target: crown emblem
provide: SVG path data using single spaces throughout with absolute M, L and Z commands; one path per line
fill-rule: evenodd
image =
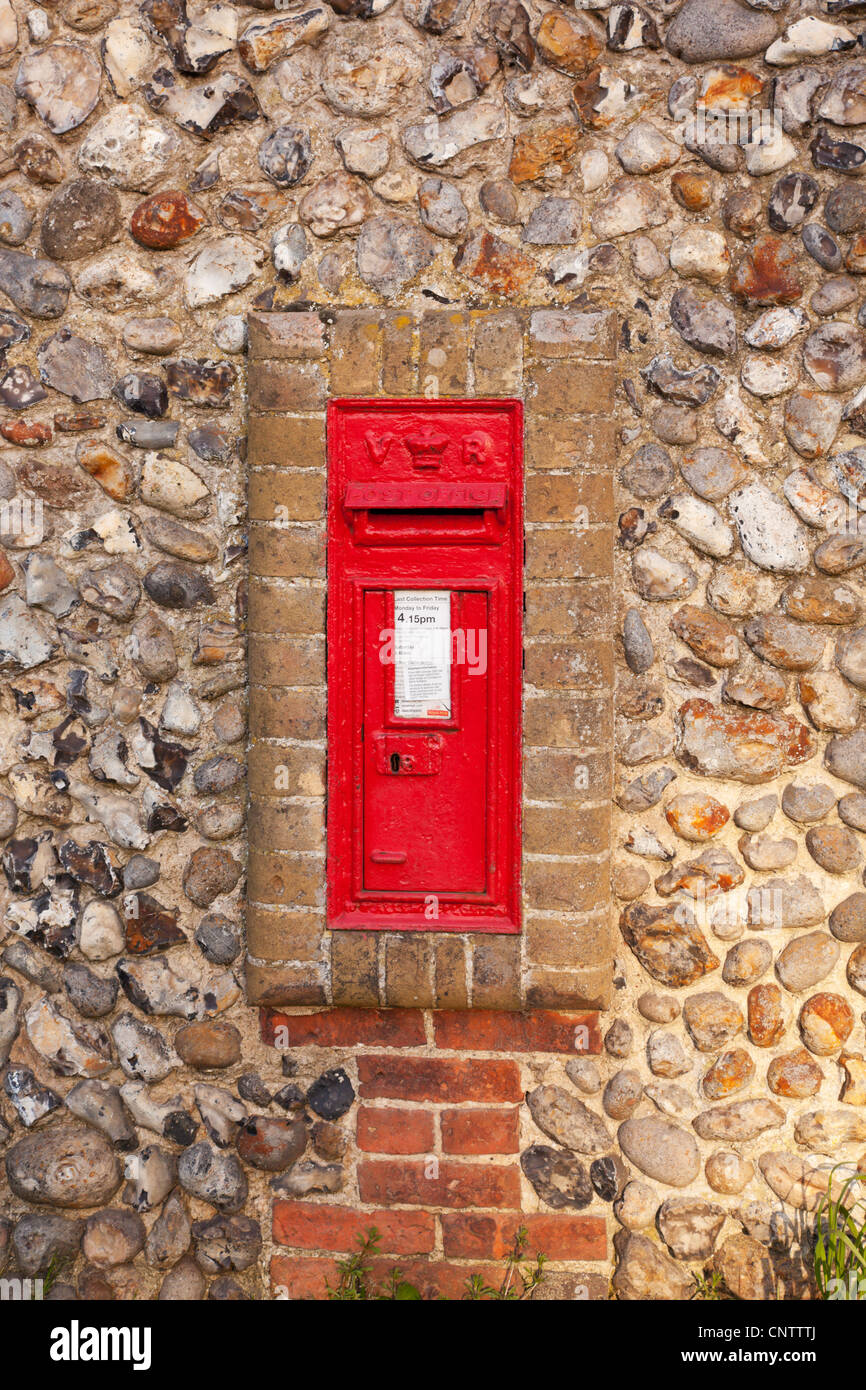
M 417 471 L 437 470 L 441 467 L 442 456 L 450 441 L 447 436 L 437 431 L 431 425 L 425 425 L 412 434 L 405 437 L 403 441 L 412 456 L 413 468 Z

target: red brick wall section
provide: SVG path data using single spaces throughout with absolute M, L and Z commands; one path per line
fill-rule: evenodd
M 274 1297 L 321 1300 L 338 1278 L 337 1260 L 356 1249 L 358 1238 L 374 1226 L 380 1233 L 380 1256 L 373 1264 L 373 1279 L 385 1280 L 395 1266 L 428 1297 L 462 1298 L 468 1277 L 478 1273 L 491 1283 L 501 1283 L 504 1259 L 520 1226 L 527 1227 L 527 1256 L 544 1253 L 549 1273 L 543 1286 L 558 1298 L 605 1298 L 608 1290 L 606 1209 L 596 1198 L 590 1211 L 545 1209 L 521 1171 L 519 1156 L 524 1090 L 535 1083 L 539 1063 L 547 1074 L 570 1057 L 602 1050 L 597 1015 L 589 1013 L 361 1011 L 340 1008 L 300 1015 L 261 1010 L 261 1039 L 274 1046 L 353 1050 L 357 1073 L 358 1103 L 353 1107 L 346 1167 L 353 1175 L 340 1193 L 273 1201 L 271 1281 Z

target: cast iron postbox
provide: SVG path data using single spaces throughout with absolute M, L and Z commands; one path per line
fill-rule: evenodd
M 328 923 L 331 928 L 512 932 L 519 931 L 520 797 L 520 717 L 522 650 L 522 407 L 520 401 L 335 400 L 328 410 Z

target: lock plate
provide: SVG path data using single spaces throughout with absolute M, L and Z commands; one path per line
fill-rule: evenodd
M 384 775 L 393 776 L 413 775 L 418 776 L 438 774 L 441 768 L 442 748 L 442 736 L 437 734 L 409 735 L 382 733 L 375 733 L 373 737 L 376 771 Z

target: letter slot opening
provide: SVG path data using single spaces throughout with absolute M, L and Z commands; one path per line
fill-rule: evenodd
M 501 543 L 505 528 L 508 493 L 505 483 L 467 484 L 410 484 L 349 484 L 345 491 L 343 506 L 357 544 L 379 545 L 492 544 Z

